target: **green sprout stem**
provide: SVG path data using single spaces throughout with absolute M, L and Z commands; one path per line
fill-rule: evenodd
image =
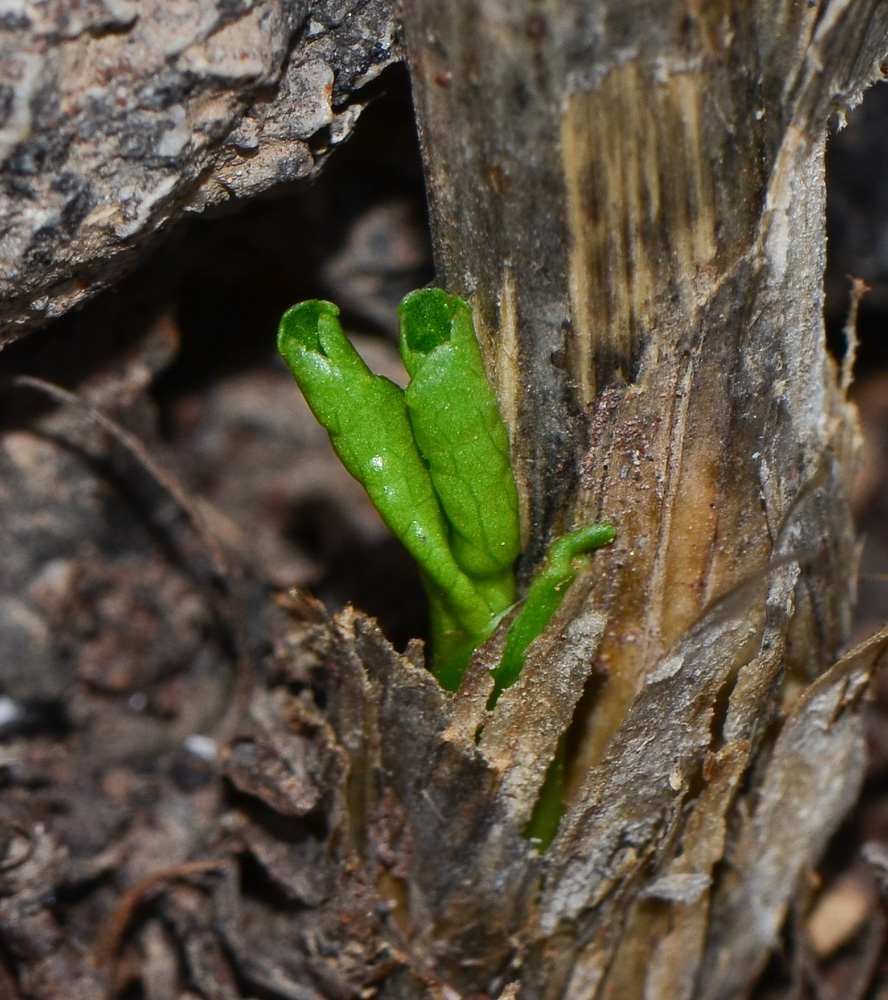
M 400 305 L 400 348 L 410 380 L 406 391 L 369 370 L 341 329 L 335 304 L 314 299 L 288 309 L 279 326 L 278 346 L 318 421 L 324 426 L 343 465 L 361 483 L 383 519 L 418 564 L 429 600 L 434 673 L 445 690 L 458 690 L 473 651 L 490 637 L 517 599 L 513 566 L 521 548 L 517 490 L 510 465 L 508 435 L 486 375 L 468 304 L 439 289 L 424 289 L 407 295 Z M 571 533 L 553 542 L 508 631 L 502 663 L 493 671 L 495 685 L 489 707 L 519 676 L 529 646 L 551 620 L 578 571 L 577 558 L 614 539 L 614 527 L 601 523 Z
M 615 527 L 606 523 L 599 523 L 577 530 L 557 539 L 549 548 L 542 566 L 533 579 L 525 597 L 523 606 L 509 628 L 501 664 L 492 672 L 495 683 L 488 705 L 492 710 L 502 691 L 516 682 L 523 667 L 529 645 L 549 624 L 581 567 L 579 558 L 612 541 L 616 535 Z

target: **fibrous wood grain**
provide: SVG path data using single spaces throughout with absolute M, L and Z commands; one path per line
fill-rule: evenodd
M 393 5 L 387 0 L 309 2 L 305 0 L 77 0 L 68 3 L 13 0 L 0 6 L 0 343 L 67 310 L 118 276 L 162 228 L 183 215 L 232 199 L 251 196 L 279 183 L 311 175 L 349 133 L 362 107 L 358 90 L 398 56 Z
M 856 794 L 864 761 L 857 705 L 876 650 L 832 668 L 848 642 L 856 552 L 847 494 L 855 460 L 855 425 L 835 366 L 827 355 L 823 328 L 824 202 L 823 154 L 828 116 L 859 97 L 888 48 L 888 14 L 872 2 L 713 5 L 413 0 L 407 22 L 441 283 L 471 299 L 509 428 L 527 532 L 526 569 L 558 532 L 605 516 L 618 524 L 619 539 L 597 564 L 528 665 L 557 677 L 570 654 L 569 621 L 590 613 L 605 619 L 580 660 L 599 690 L 557 721 L 570 731 L 567 810 L 557 837 L 528 877 L 541 887 L 525 909 L 515 959 L 523 997 L 737 997 L 747 993 L 770 952 L 793 897 Z M 554 745 L 550 725 L 531 722 L 524 706 L 523 754 Z M 509 767 L 492 764 L 507 788 Z

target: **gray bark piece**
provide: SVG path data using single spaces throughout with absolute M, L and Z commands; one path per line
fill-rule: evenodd
M 162 228 L 181 216 L 236 197 L 249 197 L 279 183 L 308 176 L 317 170 L 331 148 L 348 135 L 362 108 L 354 93 L 400 55 L 395 40 L 394 4 L 389 0 L 310 3 L 306 0 L 95 0 L 1 0 L 0 5 L 0 346 L 24 330 L 61 314 L 116 278 Z

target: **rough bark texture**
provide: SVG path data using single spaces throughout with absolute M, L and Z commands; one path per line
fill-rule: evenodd
M 305 0 L 81 0 L 69 3 L 14 1 L 0 8 L 0 345 L 26 328 L 57 316 L 118 276 L 159 229 L 182 214 L 263 191 L 274 184 L 310 175 L 348 134 L 362 107 L 355 93 L 399 55 L 395 37 L 394 5 L 390 0 L 309 2 Z
M 825 349 L 822 311 L 825 191 L 822 168 L 827 119 L 873 78 L 888 41 L 888 13 L 877 3 L 683 5 L 413 0 L 407 23 L 442 285 L 471 297 L 512 438 L 528 534 L 528 563 L 554 533 L 607 515 L 621 533 L 529 662 L 522 685 L 492 718 L 443 728 L 439 755 L 461 751 L 485 762 L 502 811 L 472 843 L 476 900 L 455 913 L 453 896 L 438 887 L 438 906 L 415 909 L 414 928 L 429 940 L 448 940 L 454 927 L 465 928 L 461 956 L 444 962 L 458 987 L 510 953 L 525 997 L 734 997 L 747 992 L 768 956 L 795 892 L 854 798 L 864 759 L 856 708 L 872 658 L 868 654 L 830 669 L 847 643 L 856 558 L 847 489 L 854 462 L 854 420 Z M 519 838 L 559 735 L 571 726 L 567 809 L 557 839 L 541 858 L 533 858 Z M 580 700 L 585 683 L 605 677 L 595 699 Z M 461 692 L 455 711 L 459 719 L 471 695 Z M 464 830 L 449 824 L 444 844 Z

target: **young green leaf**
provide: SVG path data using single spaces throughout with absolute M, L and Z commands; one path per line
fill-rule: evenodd
M 447 606 L 450 615 L 472 636 L 486 636 L 493 611 L 451 553 L 449 527 L 444 517 L 427 467 L 416 446 L 402 390 L 389 380 L 372 373 L 345 336 L 337 318 L 339 309 L 330 302 L 311 300 L 292 307 L 281 320 L 277 344 L 316 418 L 324 426 L 343 465 L 363 486 L 387 525 L 419 564 L 441 602 Z
M 414 438 L 428 466 L 434 488 L 452 530 L 452 550 L 457 563 L 475 582 L 496 613 L 511 605 L 515 598 L 512 566 L 520 551 L 520 531 L 517 490 L 510 464 L 508 435 L 484 369 L 469 307 L 463 300 L 434 287 L 407 294 L 400 306 L 400 351 L 411 380 L 405 395 Z

